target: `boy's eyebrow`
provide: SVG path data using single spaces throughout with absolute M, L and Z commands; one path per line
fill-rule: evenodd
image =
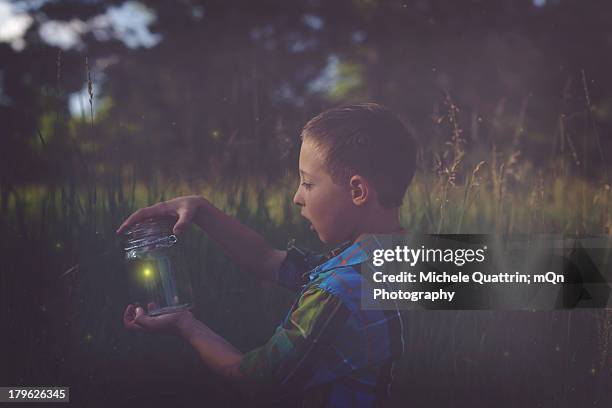
M 310 176 L 312 175 L 308 173 L 301 169 L 299 169 L 300 174 L 304 176 Z

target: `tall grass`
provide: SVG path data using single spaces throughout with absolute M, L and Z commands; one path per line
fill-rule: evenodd
M 65 169 L 62 179 L 52 184 L 21 186 L 2 193 L 1 240 L 4 258 L 0 284 L 0 312 L 8 334 L 21 341 L 10 349 L 16 353 L 8 359 L 8 376 L 2 384 L 73 384 L 76 399 L 85 405 L 98 405 L 130 395 L 135 403 L 147 401 L 158 405 L 160 393 L 150 399 L 146 391 L 161 378 L 169 378 L 174 398 L 188 388 L 191 393 L 203 386 L 209 394 L 202 398 L 231 400 L 232 394 L 198 364 L 195 355 L 176 342 L 133 336 L 121 328 L 121 313 L 128 299 L 123 273 L 121 249 L 114 232 L 118 224 L 135 209 L 178 195 L 197 193 L 264 234 L 279 248 L 292 236 L 314 248 L 318 244 L 307 232 L 291 199 L 298 180 L 288 177 L 269 185 L 255 178 L 202 183 L 198 185 L 165 181 L 162 174 L 152 174 L 148 180 L 138 180 L 133 169 L 117 166 L 95 168 L 95 149 L 84 152 L 73 143 L 72 157 L 56 158 Z M 488 157 L 472 157 L 459 123 L 460 110 L 448 96 L 447 109 L 448 138 L 438 148 L 440 155 L 420 150 L 418 172 L 406 196 L 400 219 L 407 230 L 425 233 L 524 233 L 541 232 L 610 234 L 610 188 L 606 174 L 601 182 L 586 180 L 580 166 L 579 153 L 565 133 L 561 114 L 557 133 L 562 146 L 571 145 L 566 158 L 564 151 L 540 167 L 521 159 L 520 144 L 526 104 L 509 146 L 501 149 L 498 142 L 506 135 L 492 135 Z M 395 381 L 401 389 L 399 395 L 431 403 L 457 397 L 484 383 L 511 396 L 528 388 L 529 381 L 538 381 L 550 374 L 557 382 L 549 389 L 563 389 L 563 394 L 550 396 L 568 404 L 577 398 L 571 394 L 572 369 L 589 380 L 579 395 L 602 399 L 608 395 L 597 379 L 610 373 L 608 346 L 610 339 L 608 316 L 598 311 L 539 314 L 487 312 L 446 312 L 406 313 L 406 323 L 409 351 Z M 196 294 L 196 314 L 240 348 L 248 349 L 264 342 L 291 301 L 290 294 L 261 287 L 231 264 L 205 235 L 192 229 L 181 239 Z M 598 134 L 591 113 L 586 114 L 591 134 Z M 540 355 L 545 363 L 517 359 L 526 356 Z M 443 380 L 450 384 L 442 392 L 431 385 Z M 91 107 L 90 135 L 97 131 Z M 506 376 L 492 374 L 503 368 L 509 371 Z M 135 391 L 123 384 L 137 384 Z

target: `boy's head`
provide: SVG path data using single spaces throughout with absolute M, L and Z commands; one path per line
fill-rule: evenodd
M 376 221 L 382 221 L 382 215 L 396 214 L 415 171 L 415 142 L 397 117 L 385 107 L 371 103 L 366 103 L 335 108 L 325 111 L 309 121 L 302 130 L 302 146 L 299 163 L 301 182 L 293 201 L 302 207 L 302 215 L 308 219 L 324 243 L 338 243 L 354 238 L 359 234 L 376 227 Z

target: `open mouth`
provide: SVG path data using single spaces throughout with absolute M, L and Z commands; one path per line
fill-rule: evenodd
M 315 231 L 315 229 L 311 221 L 310 223 L 310 220 L 306 219 L 308 222 L 308 229 L 311 231 Z
M 308 226 L 309 230 L 314 231 L 315 231 L 315 229 L 312 223 L 309 219 L 302 214 L 301 214 L 306 220 L 308 222 Z

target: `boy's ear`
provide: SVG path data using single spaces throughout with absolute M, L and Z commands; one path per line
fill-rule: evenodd
M 359 175 L 353 175 L 349 181 L 349 184 L 351 192 L 351 197 L 354 204 L 360 206 L 366 203 L 371 193 L 369 186 L 369 184 L 365 178 Z

